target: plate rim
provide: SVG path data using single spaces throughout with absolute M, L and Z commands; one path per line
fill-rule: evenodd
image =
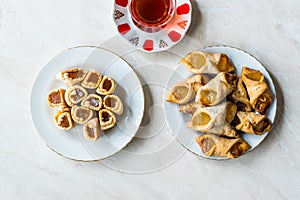
M 204 51 L 209 48 L 219 47 L 224 48 L 228 48 L 238 50 L 243 52 L 251 57 L 256 61 L 261 64 L 266 71 L 269 76 L 272 79 L 268 80 L 274 87 L 274 94 L 273 94 L 276 100 L 276 101 L 272 103 L 275 103 L 275 111 L 273 123 L 276 121 L 277 111 L 277 103 L 278 105 L 277 97 L 277 93 L 276 86 L 273 81 L 273 79 L 271 75 L 265 66 L 265 65 L 260 62 L 255 56 L 243 49 L 229 45 L 211 45 L 201 48 L 197 49 L 196 51 L 198 50 L 202 50 Z M 175 138 L 180 145 L 185 149 L 198 157 L 203 158 L 208 160 L 219 161 L 217 162 L 232 160 L 236 160 L 240 158 L 253 151 L 258 146 L 268 137 L 270 133 L 273 129 L 273 126 L 270 127 L 272 128 L 268 131 L 266 136 L 253 148 L 247 151 L 246 153 L 239 157 L 234 159 L 233 158 L 229 158 L 223 157 L 225 158 L 220 157 L 219 159 L 214 157 L 204 156 L 198 154 L 194 152 L 190 149 L 185 146 L 185 145 L 181 143 L 172 130 L 169 124 L 168 119 L 167 121 L 167 126 L 169 130 Z M 165 98 L 163 104 L 165 116 L 167 116 L 167 115 L 165 107 Z M 164 94 L 164 98 L 166 95 L 167 90 L 165 89 Z M 173 70 L 175 71 L 177 68 L 177 67 Z M 169 80 L 171 77 L 170 75 Z
M 40 75 L 45 67 L 56 57 L 64 52 L 69 51 L 74 49 L 87 48 L 92 48 L 107 51 L 113 54 L 120 59 L 126 63 L 135 75 L 136 76 L 140 86 L 142 87 L 142 83 L 141 83 L 140 79 L 130 64 L 124 59 L 119 55 L 109 49 L 98 46 L 92 45 L 79 45 L 77 46 L 71 47 L 60 51 L 60 52 L 51 57 L 48 61 L 46 61 L 42 68 L 39 70 L 32 84 L 31 84 L 29 100 L 29 105 L 28 103 L 30 114 L 30 120 L 34 128 L 36 134 L 37 134 L 44 145 L 53 152 L 60 156 L 61 156 L 67 159 L 79 162 L 95 162 L 103 160 L 108 158 L 116 154 L 126 147 L 132 140 L 135 136 L 139 128 L 138 128 L 132 136 L 129 141 L 122 146 L 122 147 L 112 154 L 99 159 L 85 159 L 87 160 L 82 159 L 78 159 L 69 157 L 55 150 L 54 148 L 50 147 L 42 137 L 36 127 L 35 122 L 33 118 L 32 111 L 32 97 L 33 99 L 32 93 L 36 83 L 37 79 Z M 145 107 L 145 96 L 144 91 L 145 90 L 141 89 L 143 103 L 142 110 L 142 114 L 140 119 L 136 126 L 140 127 L 142 121 L 144 115 Z

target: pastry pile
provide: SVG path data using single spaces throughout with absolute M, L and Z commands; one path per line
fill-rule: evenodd
M 64 83 L 69 88 L 65 89 L 61 88 L 50 91 L 48 95 L 48 105 L 52 108 L 57 108 L 54 118 L 55 125 L 62 130 L 71 130 L 75 125 L 75 123 L 83 125 L 83 131 L 87 140 L 96 140 L 100 137 L 100 132 L 111 128 L 115 126 L 116 122 L 115 114 L 120 115 L 123 113 L 123 105 L 121 99 L 112 93 L 116 90 L 117 83 L 113 79 L 107 76 L 103 76 L 99 72 L 92 70 L 86 71 L 79 68 L 74 68 L 65 70 L 57 74 L 56 78 Z
M 196 52 L 190 53 L 180 60 L 186 67 L 190 71 L 195 75 L 174 85 L 167 97 L 166 101 L 179 104 L 179 111 L 185 113 L 193 115 L 186 125 L 187 127 L 204 134 L 195 139 L 200 148 L 206 156 L 214 156 L 232 158 L 236 158 L 248 151 L 251 147 L 242 137 L 244 133 L 261 135 L 270 130 L 271 126 L 271 122 L 265 114 L 272 101 L 272 96 L 267 84 L 264 75 L 259 71 L 244 66 L 240 77 L 235 72 L 235 68 L 228 56 L 222 53 Z

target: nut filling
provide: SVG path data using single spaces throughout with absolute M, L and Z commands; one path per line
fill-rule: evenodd
M 102 118 L 103 122 L 108 122 L 110 120 L 110 116 L 109 113 L 105 112 L 102 113 Z
M 98 83 L 99 78 L 100 76 L 98 74 L 94 73 L 92 73 L 89 77 L 87 81 L 89 82 L 96 83 L 94 84 Z
M 67 116 L 65 114 L 65 117 L 64 115 L 60 124 L 61 126 L 66 128 L 70 126 L 69 121 Z
M 76 90 L 75 88 L 75 92 L 76 94 L 70 96 L 74 101 L 78 101 L 80 99 L 84 96 L 84 92 L 77 88 Z
M 79 108 L 76 113 L 76 116 L 79 118 L 85 119 L 88 118 L 88 117 L 90 114 L 89 110 L 87 110 Z
M 91 105 L 95 107 L 98 107 L 99 105 L 99 99 L 95 98 L 91 97 L 93 98 L 89 98 L 89 100 L 88 100 L 90 104 Z
M 59 91 L 52 93 L 50 96 L 51 102 L 55 104 L 57 104 L 61 102 L 61 99 L 60 92 Z
M 110 80 L 106 79 L 103 84 L 103 89 L 107 91 L 109 91 L 110 90 L 112 86 L 112 82 Z
M 116 106 L 117 102 L 114 98 L 107 98 L 105 101 L 105 105 L 109 107 L 114 108 Z
M 85 74 L 82 70 L 77 70 L 79 71 L 73 70 L 75 71 L 68 72 L 68 77 L 72 79 L 82 78 Z
M 89 127 L 87 127 L 88 136 L 91 138 L 94 138 L 95 136 L 94 129 Z

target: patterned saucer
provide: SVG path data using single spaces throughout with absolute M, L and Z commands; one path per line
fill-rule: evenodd
M 166 50 L 170 48 L 179 42 L 184 36 L 190 26 L 191 22 L 191 4 L 189 0 L 177 0 L 176 5 L 177 6 L 173 17 L 166 27 L 159 31 L 154 33 L 150 33 L 140 30 L 133 22 L 129 10 L 129 0 L 115 0 L 114 7 L 114 20 L 117 27 L 118 31 L 130 44 L 136 48 L 140 49 L 147 52 L 157 52 Z

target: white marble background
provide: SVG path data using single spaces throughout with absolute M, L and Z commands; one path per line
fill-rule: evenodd
M 279 105 L 276 122 L 271 133 L 263 143 L 252 152 L 238 159 L 224 162 L 211 161 L 199 158 L 188 152 L 169 167 L 152 173 L 137 175 L 124 173 L 113 170 L 98 162 L 86 163 L 71 161 L 55 154 L 46 147 L 39 138 L 31 122 L 29 110 L 29 99 L 31 86 L 39 71 L 47 61 L 63 49 L 80 45 L 97 45 L 114 36 L 117 32 L 112 20 L 113 0 L 0 0 L 0 86 L 1 90 L 0 103 L 0 199 L 199 199 L 300 199 L 300 152 L 299 148 L 300 138 L 299 107 L 300 89 L 300 67 L 299 63 L 300 37 L 300 0 L 245 0 L 241 1 L 231 0 L 192 0 L 193 8 L 193 23 L 188 35 L 204 46 L 222 44 L 226 44 L 242 48 L 256 56 L 267 68 L 273 76 L 277 88 Z

